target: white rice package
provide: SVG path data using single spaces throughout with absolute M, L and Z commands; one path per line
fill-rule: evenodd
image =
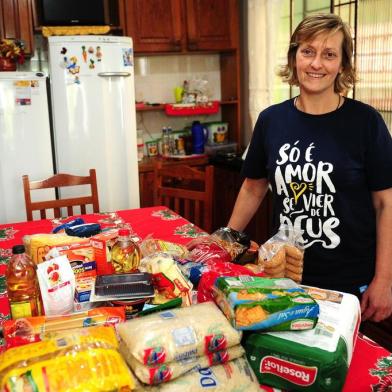
M 189 307 L 173 309 L 157 313 L 144 317 L 127 321 L 118 325 L 118 333 L 123 347 L 125 346 L 129 354 L 133 356 L 136 360 L 145 365 L 151 365 L 177 361 L 182 361 L 192 358 L 227 349 L 240 343 L 242 335 L 240 331 L 235 330 L 227 319 L 215 304 L 211 302 L 206 302 Z
M 120 343 L 120 351 L 130 367 L 139 380 L 145 384 L 154 385 L 170 381 L 175 379 L 196 367 L 201 368 L 224 364 L 232 360 L 240 357 L 244 355 L 245 351 L 243 347 L 239 345 L 223 350 L 208 354 L 203 356 L 191 358 L 181 361 L 154 365 L 150 366 L 142 364 L 131 355 L 128 353 L 124 353 L 124 348 Z
M 260 392 L 261 390 L 256 378 L 250 366 L 245 357 L 241 357 L 223 365 L 219 365 L 206 368 L 201 368 L 197 367 L 183 376 L 167 383 L 162 384 L 156 387 L 138 385 L 134 392 L 139 392 L 143 391 L 150 392 L 203 392 L 207 391 L 214 392 Z

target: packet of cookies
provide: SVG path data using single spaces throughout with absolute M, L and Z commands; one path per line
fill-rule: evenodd
M 302 281 L 304 250 L 302 234 L 300 230 L 284 225 L 280 225 L 278 232 L 259 248 L 258 259 L 258 264 L 262 266 L 267 277 L 274 278 L 281 278 L 286 277 L 291 279 L 298 283 Z

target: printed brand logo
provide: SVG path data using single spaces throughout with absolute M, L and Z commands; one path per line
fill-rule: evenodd
M 309 320 L 296 320 L 291 323 L 291 325 L 290 329 L 293 330 L 299 330 L 310 329 L 313 327 L 314 323 L 313 321 Z
M 277 376 L 297 385 L 304 386 L 308 386 L 312 385 L 315 381 L 317 376 L 317 367 L 310 367 L 304 366 L 288 361 L 283 360 L 272 356 L 266 356 L 261 359 L 260 365 L 260 373 L 269 373 Z
M 164 348 L 162 347 L 152 347 L 154 348 L 149 348 L 144 350 L 144 354 L 143 363 L 146 365 L 152 365 L 162 363 L 164 363 L 166 359 L 166 353 Z
M 206 352 L 213 352 L 226 349 L 227 347 L 227 342 L 226 338 L 224 334 L 212 334 L 214 335 L 209 335 L 205 337 L 205 346 Z
M 296 298 L 292 298 L 292 301 L 296 303 L 312 303 L 315 301 L 311 298 L 301 297 L 294 297 Z

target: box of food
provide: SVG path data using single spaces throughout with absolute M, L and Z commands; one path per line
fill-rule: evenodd
M 247 356 L 252 367 L 260 383 L 289 390 L 334 392 L 342 390 L 351 360 L 360 322 L 360 310 L 359 301 L 354 295 L 319 289 L 303 287 L 308 293 L 317 298 L 320 308 L 319 320 L 315 328 L 311 330 L 299 332 L 281 332 L 253 333 L 246 338 L 244 343 Z
M 285 278 L 277 279 L 265 278 L 250 276 L 242 276 L 238 277 L 218 277 L 213 288 L 213 294 L 216 302 L 235 328 L 241 330 L 279 331 L 312 329 L 316 325 L 319 312 L 319 305 L 306 291 L 290 279 Z
M 111 250 L 118 236 L 118 229 L 112 229 L 90 237 L 90 243 L 94 251 L 94 257 L 96 262 L 97 268 L 97 275 L 102 275 L 115 273 L 111 261 Z

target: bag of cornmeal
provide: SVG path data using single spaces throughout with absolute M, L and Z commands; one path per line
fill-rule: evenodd
M 294 389 L 299 391 L 330 392 L 340 391 L 343 387 L 352 356 L 360 321 L 360 307 L 358 299 L 354 295 L 302 286 L 309 294 L 316 298 L 320 307 L 320 313 L 318 323 L 313 330 L 294 332 L 270 332 L 262 334 L 253 333 L 246 338 L 245 345 L 246 353 L 250 363 L 260 383 L 279 388 Z

